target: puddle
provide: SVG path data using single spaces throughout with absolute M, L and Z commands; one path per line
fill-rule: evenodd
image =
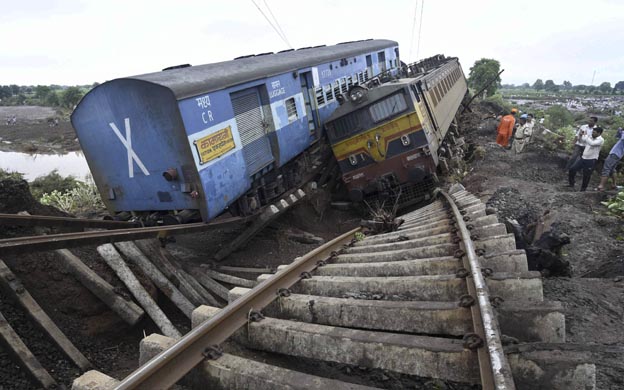
M 90 173 L 86 160 L 82 152 L 70 152 L 66 154 L 59 155 L 41 154 L 32 154 L 13 152 L 0 152 L 0 168 L 10 172 L 18 172 L 22 173 L 27 181 L 31 181 L 40 176 L 46 175 L 56 169 L 61 176 L 73 176 L 83 181 Z

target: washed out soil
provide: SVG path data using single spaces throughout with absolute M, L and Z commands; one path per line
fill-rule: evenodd
M 580 173 L 575 189 L 567 187 L 568 172 L 564 169 L 569 155 L 547 143 L 537 134 L 535 142 L 520 154 L 501 148 L 495 143 L 497 122 L 492 118 L 497 112 L 496 107 L 476 104 L 472 113 L 466 113 L 461 120 L 464 137 L 473 151 L 479 149 L 479 153 L 473 153 L 464 178 L 460 181 L 468 190 L 478 196 L 497 212 L 500 221 L 516 220 L 522 228 L 528 228 L 546 213 L 552 218 L 552 230 L 559 236 L 569 238 L 569 243 L 560 248 L 561 259 L 569 264 L 570 275 L 566 277 L 554 275 L 543 269 L 544 299 L 563 302 L 566 318 L 566 342 L 592 346 L 594 362 L 597 366 L 598 389 L 624 389 L 624 333 L 620 330 L 624 319 L 623 299 L 624 295 L 624 221 L 608 214 L 602 203 L 616 192 L 598 192 L 591 190 L 598 185 L 600 166 L 594 173 L 587 192 L 580 192 Z
M 68 117 L 60 114 L 51 107 L 27 106 L 0 106 L 0 151 L 7 151 L 33 153 L 55 153 L 60 154 L 81 149 L 74 130 Z M 6 118 L 16 117 L 16 124 L 7 124 Z M 58 119 L 58 124 L 53 126 L 48 121 Z

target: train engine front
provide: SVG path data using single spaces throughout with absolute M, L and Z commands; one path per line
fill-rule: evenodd
M 356 86 L 345 96 L 343 104 L 335 111 L 326 124 L 328 138 L 342 173 L 342 179 L 348 189 L 351 200 L 355 202 L 366 201 L 369 205 L 387 208 L 396 206 L 403 207 L 420 202 L 429 198 L 438 181 L 436 171 L 439 161 L 438 152 L 445 150 L 447 132 L 467 89 L 465 79 L 456 59 L 446 59 L 439 55 L 436 61 L 427 60 L 427 68 L 405 67 L 407 77 L 369 84 L 368 88 Z

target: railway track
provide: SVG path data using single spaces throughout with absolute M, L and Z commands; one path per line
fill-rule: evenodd
M 30 215 L 0 214 L 0 225 L 7 226 L 58 228 L 71 232 L 20 237 L 0 240 L 0 255 L 32 254 L 41 251 L 56 251 L 45 255 L 54 260 L 57 268 L 69 274 L 110 308 L 121 319 L 132 327 L 148 315 L 165 335 L 180 337 L 180 332 L 143 285 L 156 287 L 183 313 L 189 318 L 193 309 L 202 304 L 222 306 L 229 290 L 221 283 L 243 286 L 252 286 L 254 281 L 207 269 L 185 268 L 153 239 L 158 238 L 162 244 L 167 242 L 170 235 L 196 233 L 252 221 L 237 239 L 222 248 L 220 252 L 222 258 L 242 245 L 265 226 L 305 196 L 302 190 L 294 190 L 276 204 L 266 206 L 255 215 L 244 217 L 222 218 L 211 222 L 166 226 L 140 227 L 139 223 Z M 69 376 L 75 377 L 71 370 L 85 371 L 91 368 L 91 364 L 39 305 L 8 265 L 0 257 L 0 347 L 0 362 L 5 367 L 5 352 L 21 369 L 12 366 L 6 370 L 0 368 L 0 374 L 6 371 L 15 380 L 3 381 L 1 387 L 5 384 L 26 389 L 28 381 L 40 388 L 54 388 Z M 99 275 L 68 249 L 87 245 L 98 246 L 97 251 L 138 303 L 122 295 Z M 128 261 L 138 267 L 138 273 L 127 266 Z M 60 368 L 63 372 L 62 377 L 56 375 Z M 13 265 L 20 261 L 12 256 Z M 52 355 L 58 364 L 50 362 Z
M 495 215 L 487 215 L 484 204 L 470 193 L 460 190 L 449 195 L 440 191 L 439 199 L 427 206 L 402 216 L 403 223 L 397 231 L 365 236 L 361 229 L 354 230 L 280 268 L 276 274 L 261 275 L 254 289 L 236 287 L 229 292 L 229 305 L 222 309 L 208 306 L 198 307 L 192 314 L 193 330 L 178 340 L 153 333 L 141 342 L 141 367 L 120 382 L 92 370 L 74 382 L 74 389 L 85 389 L 97 382 L 104 388 L 133 389 L 167 388 L 178 382 L 205 388 L 207 383 L 216 388 L 363 389 L 377 386 L 403 388 L 402 379 L 385 382 L 364 383 L 357 370 L 377 370 L 394 378 L 435 378 L 452 383 L 454 388 L 479 384 L 485 389 L 546 389 L 595 388 L 595 367 L 573 351 L 561 352 L 565 337 L 565 320 L 560 302 L 544 302 L 540 274 L 528 271 L 524 251 L 516 250 L 515 241 Z M 305 360 L 326 368 L 338 365 L 353 373 L 330 380 L 331 372 L 300 372 L 281 365 L 273 365 L 222 351 L 228 338 L 252 350 L 293 357 L 287 361 Z

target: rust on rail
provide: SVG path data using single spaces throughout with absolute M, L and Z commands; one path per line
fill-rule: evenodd
M 469 294 L 475 299 L 476 303 L 470 307 L 472 316 L 474 332 L 483 342 L 483 346 L 479 346 L 473 340 L 472 342 L 477 348 L 482 389 L 487 390 L 516 390 L 510 366 L 505 355 L 500 337 L 500 328 L 489 298 L 489 291 L 482 273 L 479 261 L 468 229 L 465 223 L 462 214 L 450 195 L 437 188 L 436 193 L 442 196 L 449 203 L 455 219 L 463 247 L 462 257 L 465 269 L 469 271 L 469 276 L 465 279 Z
M 0 225 L 11 226 L 35 226 L 56 227 L 79 228 L 93 228 L 116 229 L 122 229 L 141 226 L 140 224 L 133 222 L 106 220 L 102 220 L 79 218 L 33 215 L 5 214 L 0 213 Z
M 0 251 L 3 255 L 70 248 L 87 245 L 101 245 L 101 244 L 161 237 L 168 235 L 179 234 L 194 233 L 213 229 L 216 227 L 222 227 L 231 224 L 244 222 L 249 219 L 245 217 L 233 217 L 209 223 L 195 223 L 179 225 L 124 229 L 98 231 L 80 232 L 24 237 L 0 240 Z

